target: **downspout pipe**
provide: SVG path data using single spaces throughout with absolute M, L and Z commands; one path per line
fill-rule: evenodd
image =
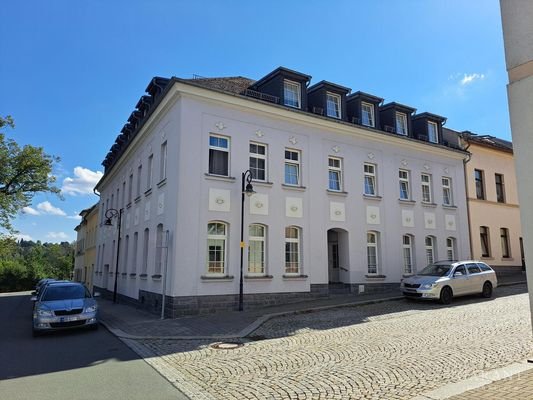
M 472 238 L 472 225 L 470 207 L 469 193 L 468 189 L 467 164 L 472 159 L 472 153 L 468 151 L 469 147 L 471 146 L 469 142 L 464 138 L 466 137 L 462 134 L 458 134 L 461 141 L 467 143 L 463 150 L 467 152 L 467 156 L 463 160 L 463 165 L 464 179 L 467 207 L 466 206 L 468 224 L 469 228 L 469 259 L 472 259 L 473 256 L 472 251 L 473 247 Z M 460 144 L 463 145 L 463 143 Z

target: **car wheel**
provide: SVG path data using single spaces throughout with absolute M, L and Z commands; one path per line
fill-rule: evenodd
M 440 301 L 441 303 L 446 305 L 451 303 L 453 297 L 453 293 L 450 287 L 446 286 L 441 290 L 440 297 Z
M 488 281 L 484 283 L 482 291 L 482 297 L 486 298 L 490 298 L 492 297 L 493 289 L 492 284 Z

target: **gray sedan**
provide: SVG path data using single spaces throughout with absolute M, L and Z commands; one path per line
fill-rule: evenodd
M 34 336 L 46 331 L 85 327 L 96 329 L 98 325 L 97 315 L 98 309 L 97 303 L 87 288 L 79 282 L 52 282 L 45 285 L 38 295 L 32 298 L 35 303 L 33 313 L 33 332 Z
M 416 275 L 401 280 L 401 290 L 405 297 L 414 298 L 439 300 L 444 304 L 449 304 L 453 297 L 472 294 L 480 294 L 486 298 L 491 298 L 493 291 L 497 286 L 497 279 L 494 270 L 489 266 L 483 262 L 467 260 L 469 261 L 443 261 L 430 264 Z

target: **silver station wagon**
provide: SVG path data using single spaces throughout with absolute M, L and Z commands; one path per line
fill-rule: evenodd
M 493 293 L 493 289 L 497 287 L 497 278 L 493 268 L 482 262 L 469 260 L 467 261 L 441 261 L 429 265 L 416 275 L 401 280 L 401 290 L 404 296 L 411 298 L 415 298 L 431 300 L 439 300 L 443 304 L 448 304 L 452 301 L 453 297 L 472 294 L 480 294 L 486 298 L 490 298 Z
M 35 301 L 33 313 L 33 332 L 34 336 L 47 331 L 84 327 L 97 329 L 98 325 L 97 315 L 98 309 L 96 301 L 86 287 L 82 284 L 76 282 L 62 281 L 50 282 L 42 287 L 38 295 L 31 298 Z

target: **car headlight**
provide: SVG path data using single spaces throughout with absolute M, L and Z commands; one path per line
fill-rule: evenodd
M 47 310 L 39 309 L 38 311 L 37 309 L 37 314 L 42 317 L 51 317 L 53 316 L 53 312 L 51 310 Z
M 90 306 L 85 308 L 85 312 L 89 313 L 94 312 L 96 312 L 97 308 L 97 305 L 92 305 L 94 306 Z
M 437 283 L 426 283 L 428 284 L 423 284 L 422 287 L 424 289 L 431 289 L 437 286 Z

